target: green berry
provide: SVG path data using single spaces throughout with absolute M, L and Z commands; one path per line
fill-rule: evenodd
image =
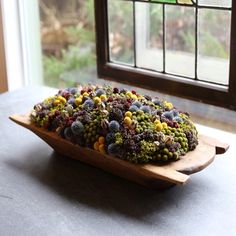
M 159 162 L 162 158 L 162 155 L 160 154 L 157 155 L 157 159 Z
M 179 137 L 178 140 L 181 144 L 183 142 L 183 138 L 181 137 Z
M 166 148 L 164 148 L 163 151 L 164 154 L 169 154 L 169 150 Z
M 173 153 L 173 156 L 174 160 L 178 160 L 179 158 L 179 156 L 177 152 Z
M 165 161 L 163 162 L 168 161 L 168 156 L 167 155 L 163 155 L 162 157 L 162 161 Z
M 173 158 L 173 153 L 171 152 L 168 153 L 169 158 Z

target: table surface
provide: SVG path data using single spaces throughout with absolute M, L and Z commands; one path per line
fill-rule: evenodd
M 236 164 L 235 157 L 236 149 L 233 144 L 236 136 L 232 133 L 199 125 L 200 132 L 217 137 L 232 144 L 227 153 L 217 157 L 213 164 L 203 171 L 191 176 L 190 182 L 183 186 L 176 186 L 163 191 L 149 190 L 130 182 L 79 162 L 59 156 L 45 143 L 34 134 L 10 121 L 7 116 L 17 113 L 25 114 L 38 102 L 44 98 L 55 93 L 54 89 L 43 87 L 29 87 L 13 92 L 6 93 L 0 95 L 0 199 L 0 235 L 113 235 L 175 235 L 236 235 Z M 229 111 L 231 115 L 236 115 Z

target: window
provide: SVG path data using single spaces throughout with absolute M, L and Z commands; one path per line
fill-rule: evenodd
M 79 83 L 81 84 L 89 82 L 95 82 L 96 76 L 96 58 L 95 47 L 94 12 L 93 0 L 84 1 L 84 0 L 40 0 L 38 1 L 40 13 L 40 28 L 42 51 L 44 82 L 47 86 L 58 87 L 65 87 L 74 86 Z
M 5 81 L 5 88 L 7 83 L 9 91 L 21 88 L 23 86 L 32 84 L 37 85 L 43 84 L 48 86 L 57 87 L 64 87 L 75 86 L 79 83 L 95 82 L 96 78 L 96 62 L 95 43 L 94 20 L 94 9 L 93 0 L 69 0 L 65 1 L 61 0 L 32 0 L 28 1 L 6 0 L 2 0 L 0 3 L 2 10 L 4 41 L 7 70 L 7 81 Z M 0 63 L 0 71 L 3 71 L 3 63 Z M 3 52 L 0 44 L 0 54 Z M 3 72 L 0 77 L 3 76 Z
M 1 10 L 1 2 L 0 5 L 0 72 L 1 70 L 0 77 L 0 93 L 3 92 L 7 91 L 8 89 L 6 73 L 5 57 L 4 48 L 3 31 L 2 17 Z
M 35 84 L 39 85 L 42 84 L 41 52 L 40 44 L 39 27 L 38 0 L 24 1 L 16 1 L 2 0 L 0 3 L 2 10 L 2 22 L 3 28 L 5 53 L 7 76 L 7 80 L 8 90 L 11 91 L 18 89 L 26 85 Z
M 235 38 L 235 24 L 236 3 L 230 0 L 224 0 L 220 1 L 216 0 L 159 0 L 154 1 L 108 0 L 103 0 L 99 1 L 95 1 L 98 67 L 99 76 L 112 78 L 117 80 L 151 88 L 166 92 L 236 109 L 236 85 L 235 66 L 236 60 L 234 40 Z

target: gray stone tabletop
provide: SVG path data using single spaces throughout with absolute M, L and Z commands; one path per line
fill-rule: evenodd
M 166 236 L 203 235 L 236 235 L 236 150 L 235 145 L 236 135 L 232 133 L 199 125 L 200 131 L 217 137 L 230 143 L 231 147 L 227 153 L 217 157 L 213 164 L 203 171 L 191 176 L 191 181 L 184 186 L 176 186 L 163 191 L 150 190 L 74 160 L 67 159 L 57 154 L 45 143 L 34 134 L 10 121 L 7 116 L 17 113 L 25 114 L 38 102 L 44 98 L 55 93 L 54 89 L 43 87 L 29 87 L 13 92 L 6 93 L 0 95 L 0 236 L 15 235 L 19 236 L 31 235 L 35 236 L 40 235 L 130 235 L 162 235 Z

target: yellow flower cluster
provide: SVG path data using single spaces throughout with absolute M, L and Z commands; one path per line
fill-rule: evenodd
M 124 123 L 128 126 L 130 126 L 133 122 L 131 118 L 132 118 L 132 113 L 129 111 L 128 110 L 125 114 Z
M 162 124 L 160 120 L 155 120 L 154 123 L 156 131 L 160 132 L 162 130 L 166 128 L 168 128 L 168 127 L 167 123 L 163 122 L 162 121 Z
M 61 96 L 58 96 L 54 101 L 53 103 L 55 107 L 56 106 L 60 104 L 64 104 L 68 101 L 63 97 Z
M 100 153 L 105 154 L 106 153 L 104 145 L 105 141 L 105 138 L 102 136 L 100 136 L 96 142 L 94 144 L 94 149 L 97 151 L 102 152 Z

